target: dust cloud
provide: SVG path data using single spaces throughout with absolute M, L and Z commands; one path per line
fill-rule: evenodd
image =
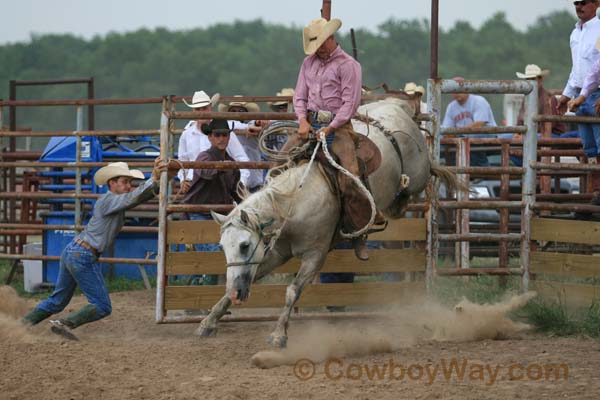
M 0 342 L 4 342 L 14 340 L 29 342 L 33 341 L 33 336 L 28 333 L 26 327 L 20 322 L 20 318 L 24 316 L 30 308 L 27 302 L 19 297 L 16 291 L 10 286 L 4 285 L 0 287 Z
M 265 351 L 255 354 L 251 360 L 252 364 L 261 368 L 271 368 L 283 365 L 291 365 L 304 358 L 317 362 L 334 357 L 349 357 L 391 352 L 421 341 L 477 341 L 487 339 L 502 339 L 530 329 L 529 325 L 511 320 L 506 313 L 524 305 L 535 296 L 535 291 L 524 294 L 512 296 L 504 301 L 493 304 L 477 304 L 464 300 L 451 308 L 432 301 L 428 301 L 410 306 L 399 306 L 392 311 L 389 318 L 376 320 L 344 321 L 332 323 L 319 321 L 297 330 L 290 329 L 289 335 L 290 341 L 287 348 L 281 351 Z

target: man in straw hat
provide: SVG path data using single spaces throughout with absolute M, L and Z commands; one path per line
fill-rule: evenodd
M 210 119 L 198 119 L 188 122 L 179 140 L 178 151 L 178 159 L 181 161 L 193 161 L 197 159 L 198 154 L 209 149 L 211 144 L 205 132 L 202 131 L 202 125 L 210 123 Z M 182 101 L 196 112 L 208 112 L 213 111 L 214 104 L 219 100 L 219 93 L 210 97 L 203 91 L 196 91 L 193 96 L 191 104 L 184 100 Z M 234 133 L 232 134 L 227 147 L 227 152 L 231 158 L 237 161 L 245 162 L 250 161 L 242 145 Z M 193 168 L 185 171 L 180 170 L 178 174 L 182 187 L 182 192 L 185 193 L 189 190 L 193 176 Z M 250 176 L 250 170 L 242 169 L 240 171 L 242 183 L 247 186 Z
M 538 83 L 538 114 L 543 115 L 561 115 L 558 109 L 558 102 L 557 98 L 546 90 L 543 85 L 544 78 L 550 74 L 550 70 L 542 70 L 537 64 L 527 64 L 524 73 L 516 72 L 516 76 L 521 79 L 530 80 L 536 80 Z M 561 137 L 566 131 L 566 125 L 562 122 L 545 123 L 539 122 L 537 128 L 538 136 L 541 137 L 545 124 L 547 124 L 552 137 Z M 524 125 L 525 106 L 525 102 L 523 102 L 517 117 L 517 125 Z M 498 134 L 498 138 L 509 139 L 516 138 L 516 140 L 522 140 L 522 136 L 509 133 Z M 522 157 L 511 155 L 510 159 L 514 165 L 522 166 Z
M 265 143 L 268 148 L 273 150 L 280 151 L 283 147 L 288 138 L 288 134 L 272 134 L 265 139 Z M 273 102 L 269 102 L 269 107 L 273 112 L 284 113 L 290 112 L 290 102 L 285 100 L 281 100 Z M 281 97 L 293 97 L 294 93 L 294 88 L 284 88 L 279 92 L 277 92 L 276 96 Z M 261 128 L 265 129 L 274 121 L 267 121 L 265 125 Z
M 290 137 L 282 151 L 287 151 L 304 143 L 315 126 L 318 136 L 322 132 L 326 134 L 328 144 L 344 168 L 356 176 L 360 173 L 355 148 L 356 134 L 353 130 L 350 120 L 360 104 L 362 80 L 360 64 L 340 48 L 333 34 L 341 27 L 342 22 L 338 19 L 327 20 L 320 18 L 310 22 L 303 30 L 303 39 L 304 51 L 307 55 L 301 66 L 295 91 L 293 104 L 299 123 L 298 134 Z M 351 179 L 339 173 L 338 177 L 339 187 L 343 197 L 344 223 L 347 229 L 360 229 L 364 224 L 356 221 L 369 213 L 370 207 L 366 198 L 360 194 Z M 368 260 L 366 237 L 354 239 L 355 255 L 362 260 Z
M 232 126 L 232 130 L 236 135 L 244 150 L 248 157 L 249 161 L 257 162 L 262 161 L 261 154 L 259 147 L 258 137 L 261 131 L 261 121 L 249 121 L 246 119 L 241 118 L 237 120 L 229 121 L 229 125 Z M 253 113 L 260 112 L 260 107 L 256 103 L 239 100 L 235 100 L 227 104 L 219 104 L 218 109 L 219 112 L 228 112 Z M 244 183 L 249 191 L 253 192 L 259 189 L 264 182 L 263 171 L 259 169 L 250 169 L 247 181 Z M 233 97 L 242 97 L 240 94 Z
M 537 64 L 530 64 L 525 67 L 524 73 L 516 72 L 516 76 L 521 79 L 530 80 L 536 80 L 538 83 L 538 114 L 543 115 L 543 114 L 560 115 L 558 108 L 558 102 L 557 98 L 548 92 L 543 85 L 543 81 L 550 73 L 548 69 L 542 70 Z M 564 123 L 560 122 L 552 122 L 550 126 L 551 133 L 555 135 L 563 135 L 566 131 L 566 127 Z M 520 125 L 524 124 L 525 103 L 523 103 L 519 113 L 517 123 Z M 538 133 L 542 132 L 544 127 L 544 123 L 540 122 L 537 129 Z
M 110 298 L 97 260 L 104 250 L 112 244 L 124 223 L 125 211 L 154 197 L 158 192 L 158 183 L 161 173 L 168 170 L 168 163 L 157 157 L 150 178 L 132 191 L 131 180 L 136 179 L 144 179 L 144 174 L 138 170 L 131 170 L 125 162 L 117 162 L 111 163 L 97 171 L 94 177 L 96 185 L 108 185 L 108 191 L 96 200 L 92 217 L 83 231 L 79 234 L 66 246 L 61 255 L 59 273 L 54 292 L 50 297 L 42 302 L 22 319 L 25 324 L 37 324 L 54 314 L 61 312 L 69 303 L 77 285 L 86 297 L 89 303 L 79 310 L 63 318 L 51 321 L 51 331 L 73 341 L 78 339 L 70 330 L 82 325 L 108 316 L 112 310 Z
M 423 95 L 424 97 L 425 92 L 425 88 L 413 82 L 409 82 L 405 84 L 403 91 L 409 95 L 413 96 L 413 104 L 415 111 L 414 115 L 425 114 L 427 113 L 427 106 L 422 100 Z M 421 121 L 421 127 L 425 127 L 425 121 Z

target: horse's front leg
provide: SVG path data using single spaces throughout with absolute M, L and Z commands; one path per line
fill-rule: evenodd
M 316 274 L 321 268 L 325 260 L 326 252 L 322 253 L 316 251 L 308 255 L 306 253 L 302 258 L 301 268 L 292 283 L 287 287 L 286 291 L 285 306 L 279 318 L 276 326 L 273 332 L 268 336 L 268 342 L 275 347 L 284 348 L 287 344 L 287 331 L 289 323 L 289 319 L 293 308 L 300 296 L 305 285 L 311 282 Z
M 216 336 L 217 331 L 218 327 L 218 322 L 221 317 L 225 314 L 232 303 L 231 299 L 225 294 L 211 309 L 209 315 L 204 318 L 201 322 L 199 326 L 194 333 L 195 335 L 203 337 L 207 337 Z
M 232 303 L 232 301 L 226 293 L 212 308 L 210 313 L 201 321 L 200 326 L 195 330 L 195 335 L 203 337 L 207 337 L 216 336 L 218 328 L 218 322 L 223 315 L 225 315 Z M 284 255 L 282 255 L 274 248 L 266 257 L 263 263 L 258 268 L 255 278 L 257 280 L 265 276 L 275 268 L 286 262 L 291 257 Z

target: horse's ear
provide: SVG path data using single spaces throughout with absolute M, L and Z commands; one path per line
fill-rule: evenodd
M 226 221 L 227 217 L 227 216 L 211 211 L 210 213 L 213 219 L 220 225 L 221 225 Z
M 240 212 L 240 216 L 243 223 L 247 225 L 249 224 L 249 218 L 247 214 L 244 210 L 241 210 Z

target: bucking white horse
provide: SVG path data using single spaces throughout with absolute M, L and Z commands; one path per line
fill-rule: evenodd
M 240 304 L 248 298 L 251 284 L 285 263 L 292 257 L 301 259 L 301 266 L 293 281 L 287 288 L 284 308 L 273 331 L 268 338 L 270 344 L 283 348 L 287 342 L 287 331 L 290 315 L 305 286 L 312 281 L 324 264 L 338 226 L 341 211 L 339 201 L 322 172 L 313 164 L 304 164 L 286 170 L 268 181 L 264 188 L 248 197 L 226 216 L 212 212 L 214 220 L 221 225 L 221 245 L 227 261 L 226 293 L 201 323 L 195 334 L 202 336 L 216 335 L 218 321 L 232 304 Z M 432 175 L 439 177 L 451 188 L 456 182 L 455 176 L 445 168 L 433 163 L 422 133 L 414 121 L 405 101 L 394 98 L 387 99 L 361 106 L 358 110 L 358 114 L 365 117 L 353 121 L 354 130 L 368 136 L 378 147 L 382 156 L 381 166 L 368 177 L 369 185 L 376 205 L 387 217 L 398 218 L 403 215 L 410 197 L 423 191 Z M 301 191 L 297 188 L 306 171 L 306 175 Z M 409 179 L 407 186 L 406 175 Z

